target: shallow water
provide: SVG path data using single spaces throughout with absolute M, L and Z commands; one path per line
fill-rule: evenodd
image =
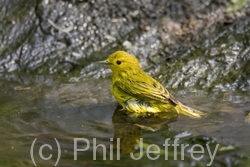
M 61 154 L 57 166 L 164 166 L 168 165 L 173 166 L 205 166 L 211 162 L 206 144 L 210 145 L 212 151 L 218 146 L 215 158 L 212 163 L 212 166 L 249 166 L 250 140 L 249 126 L 243 122 L 250 107 L 250 97 L 249 93 L 234 92 L 230 93 L 207 92 L 199 90 L 170 90 L 179 100 L 188 105 L 204 111 L 208 114 L 206 117 L 197 120 L 182 116 L 179 117 L 166 115 L 164 119 L 150 118 L 136 119 L 132 119 L 123 114 L 119 109 L 116 110 L 117 104 L 113 98 L 110 89 L 110 79 L 91 80 L 80 83 L 65 83 L 55 77 L 49 76 L 21 76 L 19 82 L 1 81 L 0 99 L 1 111 L 0 131 L 1 137 L 0 162 L 1 166 L 34 166 L 31 157 L 30 150 L 33 150 L 34 160 L 37 166 L 54 166 L 58 156 L 58 147 L 55 140 L 56 138 L 60 146 Z M 176 151 L 177 157 L 174 157 L 175 152 L 174 147 L 169 146 L 167 153 L 163 145 L 168 138 L 171 145 L 178 137 L 178 144 L 190 144 L 183 153 L 184 158 L 182 161 L 182 156 L 181 147 L 179 146 Z M 194 160 L 189 152 L 191 148 L 195 143 L 204 146 L 204 154 L 196 154 L 196 158 L 204 155 L 202 159 L 198 160 Z M 160 156 L 155 160 L 151 160 L 145 151 L 151 143 L 158 146 L 160 150 L 157 154 L 149 153 L 150 157 L 155 157 Z M 134 160 L 129 153 L 133 152 L 135 157 L 140 156 L 140 146 L 144 148 L 144 153 L 139 160 Z M 84 151 L 79 151 L 76 156 L 77 160 L 74 160 L 74 142 L 78 149 L 87 149 Z M 94 143 L 101 144 L 106 148 L 106 154 L 103 153 L 101 145 L 95 150 Z M 40 149 L 43 158 L 49 160 L 43 160 L 39 154 Z M 34 148 L 31 149 L 32 144 L 36 138 Z M 103 160 L 103 155 L 106 155 L 106 160 Z M 78 142 L 73 140 L 80 137 Z M 137 143 L 141 139 L 144 143 Z M 166 160 L 166 152 L 168 156 L 168 160 Z M 117 142 L 120 143 L 117 149 Z M 48 158 L 52 154 L 52 159 Z M 96 151 L 96 160 L 94 160 L 95 156 Z M 121 150 L 118 154 L 117 150 Z

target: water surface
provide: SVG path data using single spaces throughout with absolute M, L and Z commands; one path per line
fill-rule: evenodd
M 250 95 L 246 92 L 231 92 L 226 93 L 210 92 L 192 89 L 188 90 L 180 90 L 176 89 L 170 90 L 179 100 L 188 105 L 197 108 L 206 112 L 207 116 L 201 119 L 193 119 L 183 116 L 178 117 L 166 115 L 162 119 L 154 118 L 132 119 L 121 112 L 110 91 L 110 78 L 104 79 L 84 81 L 80 83 L 65 83 L 53 76 L 38 76 L 12 75 L 12 77 L 19 77 L 19 82 L 1 81 L 0 99 L 1 103 L 1 116 L 0 127 L 1 138 L 0 163 L 5 166 L 34 166 L 30 154 L 30 149 L 33 141 L 36 139 L 34 146 L 34 160 L 38 166 L 55 166 L 58 151 L 55 137 L 59 143 L 61 148 L 61 156 L 57 166 L 125 166 L 129 165 L 136 166 L 163 166 L 167 165 L 180 166 L 205 166 L 212 161 L 206 148 L 206 144 L 210 145 L 212 151 L 218 146 L 215 158 L 212 166 L 245 166 L 249 165 L 249 156 L 250 151 L 249 142 L 249 126 L 244 121 L 250 106 Z M 172 145 L 177 137 L 179 144 L 188 144 L 192 146 L 195 144 L 200 144 L 205 147 L 204 156 L 201 160 L 197 161 L 192 158 L 190 154 L 191 147 L 186 148 L 184 156 L 184 160 L 181 160 L 181 148 L 177 148 L 177 160 L 174 159 L 174 148 L 169 146 L 168 155 L 168 160 L 165 159 L 166 152 L 163 145 L 167 138 Z M 159 154 L 149 154 L 153 157 L 160 156 L 155 160 L 150 160 L 145 151 L 150 144 L 155 144 L 161 149 Z M 80 138 L 78 144 L 79 149 L 83 149 L 87 147 L 89 140 L 89 148 L 84 151 L 77 152 L 77 160 L 74 160 L 74 139 Z M 52 154 L 52 158 L 48 160 L 44 160 L 39 157 L 39 150 L 43 144 L 51 144 L 52 150 L 48 147 L 44 147 L 42 153 L 45 158 Z M 137 158 L 140 154 L 140 139 L 143 140 L 143 145 L 144 153 L 140 160 L 134 160 L 129 153 L 134 153 Z M 106 160 L 103 160 L 103 151 L 101 146 L 95 149 L 94 143 L 101 144 L 106 147 Z M 119 137 L 121 154 L 117 155 L 117 143 Z M 95 154 L 96 151 L 96 160 L 94 160 Z

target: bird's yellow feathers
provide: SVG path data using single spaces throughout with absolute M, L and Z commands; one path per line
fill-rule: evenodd
M 154 113 L 161 112 L 175 112 L 197 118 L 201 117 L 202 112 L 191 108 L 184 105 L 177 100 L 157 81 L 147 74 L 140 68 L 138 59 L 126 52 L 122 51 L 117 51 L 109 56 L 107 60 L 103 63 L 107 64 L 113 73 L 112 78 L 112 90 L 113 94 L 116 99 L 123 107 L 127 111 L 132 113 L 137 116 L 144 115 L 148 112 Z

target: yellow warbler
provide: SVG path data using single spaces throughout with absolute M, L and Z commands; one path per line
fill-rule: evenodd
M 199 118 L 204 114 L 201 112 L 184 105 L 177 100 L 157 81 L 147 74 L 140 68 L 139 63 L 137 58 L 124 51 L 117 51 L 109 56 L 107 60 L 100 62 L 106 64 L 113 71 L 112 78 L 112 92 L 118 103 L 122 106 L 124 110 L 128 111 L 130 115 L 135 116 L 145 116 L 151 113 L 168 112 L 175 112 L 195 118 Z

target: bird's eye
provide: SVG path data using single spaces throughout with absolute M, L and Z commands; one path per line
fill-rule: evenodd
M 122 62 L 119 60 L 117 60 L 116 63 L 118 65 L 120 65 Z

